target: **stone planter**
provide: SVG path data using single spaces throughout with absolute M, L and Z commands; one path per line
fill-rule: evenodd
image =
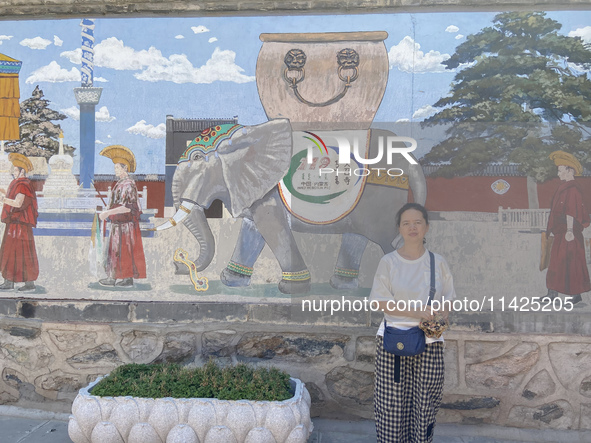
M 186 399 L 163 398 L 159 399 L 128 397 L 100 397 L 91 395 L 91 390 L 103 377 L 99 377 L 95 382 L 80 390 L 73 404 L 68 428 L 69 436 L 74 443 L 258 443 L 305 443 L 314 427 L 310 419 L 310 396 L 302 381 L 291 378 L 292 389 L 295 393 L 292 398 L 282 401 L 250 401 L 244 400 L 232 401 L 200 398 Z

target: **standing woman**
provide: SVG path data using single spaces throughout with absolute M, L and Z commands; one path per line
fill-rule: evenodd
M 376 342 L 374 409 L 378 443 L 409 443 L 432 442 L 437 412 L 441 403 L 444 379 L 443 338 L 426 338 L 425 350 L 421 354 L 410 356 L 398 356 L 383 350 L 384 321 L 377 331 Z M 407 203 L 397 212 L 396 222 L 404 243 L 402 247 L 384 256 L 378 265 L 370 297 L 373 303 L 378 302 L 388 326 L 405 330 L 419 325 L 420 320 L 434 321 L 435 316 L 447 318 L 447 312 L 433 313 L 427 304 L 431 286 L 431 255 L 424 245 L 426 235 L 429 229 L 428 213 L 423 206 L 415 203 Z M 439 254 L 433 254 L 435 277 L 435 300 L 451 300 L 455 298 L 452 275 L 446 262 Z M 422 301 L 423 311 L 419 305 L 408 304 L 410 300 Z

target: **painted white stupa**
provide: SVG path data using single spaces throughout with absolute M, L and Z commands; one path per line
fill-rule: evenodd
M 64 153 L 63 142 L 63 132 L 60 132 L 59 139 L 59 153 L 52 156 L 49 160 L 50 171 L 43 187 L 43 195 L 46 197 L 76 197 L 78 193 L 78 185 L 77 180 L 72 171 L 74 161 L 72 157 Z

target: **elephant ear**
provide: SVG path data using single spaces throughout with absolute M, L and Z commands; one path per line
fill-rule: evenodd
M 292 152 L 292 137 L 291 126 L 288 119 L 277 119 L 255 126 L 245 127 L 234 135 L 230 142 L 226 141 L 220 145 L 218 152 L 222 167 L 224 180 L 230 195 L 230 211 L 233 217 L 238 217 L 256 201 L 260 199 L 279 183 L 289 170 Z

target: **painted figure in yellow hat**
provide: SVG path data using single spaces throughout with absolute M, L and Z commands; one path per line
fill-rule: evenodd
M 118 180 L 113 187 L 109 203 L 108 209 L 99 214 L 100 220 L 110 220 L 110 234 L 105 269 L 108 277 L 98 282 L 103 286 L 132 287 L 134 278 L 146 278 L 146 267 L 139 223 L 141 212 L 136 184 L 129 174 L 135 172 L 136 166 L 135 156 L 129 148 L 119 145 L 112 145 L 103 149 L 100 154 L 112 160 L 114 164 L 115 174 Z
M 13 180 L 10 184 L 7 191 L 0 189 L 0 201 L 3 205 L 1 216 L 1 221 L 6 224 L 0 252 L 0 268 L 4 281 L 0 286 L 0 290 L 13 290 L 15 282 L 26 282 L 17 290 L 23 292 L 35 290 L 35 283 L 39 274 L 39 267 L 33 232 L 37 222 L 38 210 L 36 194 L 31 182 L 25 175 L 33 169 L 32 163 L 26 156 L 16 153 L 11 153 L 8 158 L 12 165 Z
M 549 297 L 554 298 L 560 293 L 572 297 L 571 301 L 574 305 L 582 300 L 580 293 L 591 290 L 591 284 L 586 262 L 583 235 L 582 230 L 591 223 L 588 209 L 584 206 L 581 190 L 576 185 L 574 177 L 582 174 L 583 168 L 579 161 L 571 154 L 563 151 L 553 151 L 549 157 L 558 166 L 558 176 L 562 182 L 553 197 L 546 233 L 547 238 L 553 237 L 546 279 Z

